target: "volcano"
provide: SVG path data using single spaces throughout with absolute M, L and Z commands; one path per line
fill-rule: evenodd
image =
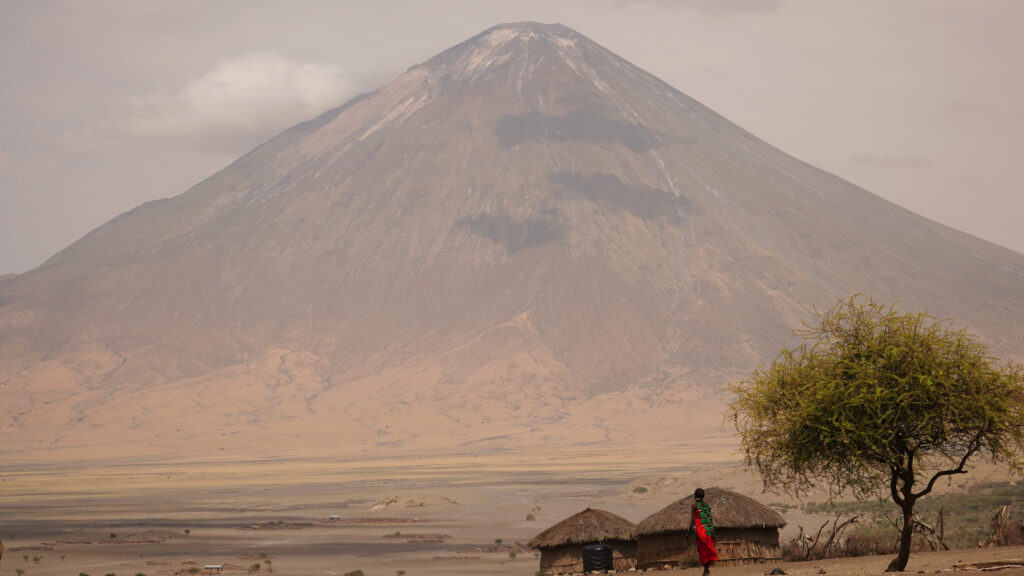
M 414 67 L 382 87 L 284 132 L 177 197 L 146 203 L 96 229 L 31 272 L 0 280 L 0 420 L 11 459 L 145 456 L 318 454 L 367 455 L 571 450 L 578 447 L 660 450 L 723 434 L 724 388 L 795 341 L 791 331 L 840 298 L 857 292 L 964 323 L 999 355 L 1024 350 L 1024 256 L 925 219 L 780 151 L 564 25 L 521 23 L 496 26 Z

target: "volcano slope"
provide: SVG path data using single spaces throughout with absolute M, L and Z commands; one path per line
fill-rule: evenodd
M 790 331 L 839 298 L 859 292 L 965 323 L 998 354 L 1018 354 L 1024 343 L 1024 256 L 924 219 L 823 171 L 788 156 L 582 35 L 560 25 L 523 23 L 496 26 L 416 66 L 386 85 L 279 135 L 178 197 L 147 203 L 104 224 L 33 271 L 0 282 L 0 418 L 10 459 L 223 455 L 242 457 L 288 454 L 377 455 L 505 451 L 556 455 L 577 449 L 663 452 L 728 435 L 721 422 L 725 383 L 741 378 L 794 340 Z

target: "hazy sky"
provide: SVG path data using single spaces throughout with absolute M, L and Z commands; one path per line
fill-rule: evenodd
M 177 195 L 275 134 L 382 83 L 440 51 L 498 23 L 527 20 L 564 23 L 652 73 L 784 151 L 928 217 L 1024 253 L 1024 2 L 1013 0 L 842 0 L 444 0 L 398 1 L 0 0 L 0 272 L 26 272 L 103 222 L 147 200 Z

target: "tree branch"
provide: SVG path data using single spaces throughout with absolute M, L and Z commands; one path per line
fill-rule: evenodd
M 939 546 L 946 550 L 950 549 L 936 529 L 925 522 L 915 515 L 913 520 L 918 532 L 925 534 L 933 550 L 937 550 Z M 940 510 L 939 522 L 943 521 Z
M 896 504 L 902 507 L 903 501 L 898 489 L 898 479 L 901 473 L 897 466 L 890 466 L 891 473 L 890 484 L 891 496 Z
M 833 522 L 832 532 L 823 549 L 825 555 L 827 556 L 830 551 L 832 546 L 839 541 L 842 532 L 850 525 L 858 522 L 859 515 L 855 515 L 850 518 L 841 524 L 837 523 L 842 514 L 838 514 Z
M 914 466 L 917 449 L 916 447 L 907 451 L 907 463 L 905 468 L 904 483 L 904 489 L 908 495 L 914 495 L 910 487 L 913 485 L 915 478 Z
M 892 518 L 888 515 L 888 513 L 883 512 L 883 516 L 889 521 L 892 526 L 897 532 L 901 532 L 902 530 L 898 523 Z
M 969 458 L 980 449 L 980 439 L 982 434 L 979 432 L 971 443 L 971 446 L 964 455 L 955 469 L 949 470 L 944 470 L 936 473 L 931 479 L 926 487 L 921 491 L 914 495 L 915 498 L 919 498 L 931 492 L 937 480 L 941 477 L 967 473 L 964 467 Z
M 819 528 L 815 537 L 813 543 L 810 547 L 805 550 L 805 559 L 810 560 L 811 554 L 814 549 L 819 543 L 822 530 L 827 526 L 829 521 L 827 519 Z

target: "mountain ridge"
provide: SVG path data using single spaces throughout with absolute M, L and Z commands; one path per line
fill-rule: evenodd
M 298 450 L 354 454 L 427 451 L 568 449 L 592 444 L 629 450 L 670 445 L 681 430 L 707 428 L 722 437 L 723 384 L 742 377 L 792 341 L 791 330 L 840 297 L 860 292 L 970 324 L 1001 354 L 1018 352 L 1024 342 L 1024 256 L 936 224 L 783 153 L 564 25 L 499 24 L 417 65 L 387 84 L 278 135 L 179 196 L 145 204 L 106 223 L 32 271 L 0 283 L 0 423 L 27 453 L 99 445 L 112 454 L 185 453 L 215 446 L 238 456 Z

